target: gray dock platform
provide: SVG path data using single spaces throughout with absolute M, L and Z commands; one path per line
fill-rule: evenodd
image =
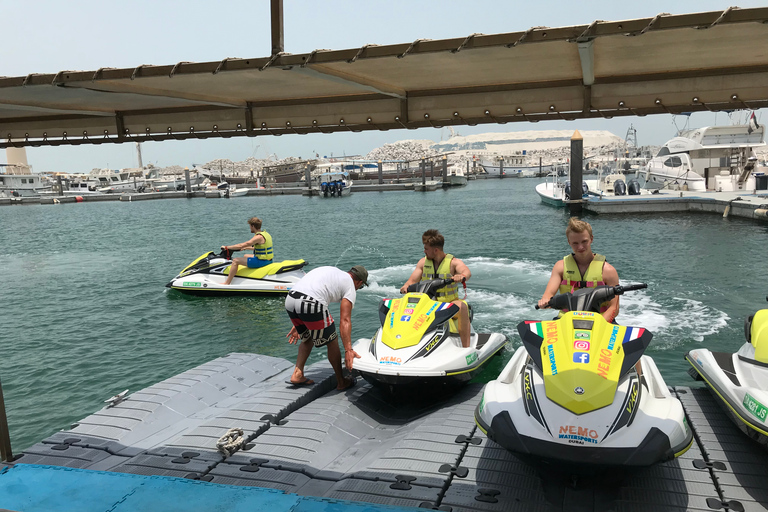
M 711 213 L 730 216 L 764 221 L 768 219 L 768 191 L 746 191 L 714 192 L 666 191 L 658 194 L 647 194 L 632 196 L 608 196 L 602 197 L 590 196 L 582 201 L 584 210 L 597 214 L 623 214 L 683 212 L 696 212 Z
M 401 398 L 394 402 L 360 379 L 354 389 L 338 392 L 328 363 L 316 363 L 306 373 L 317 383 L 309 388 L 286 385 L 294 364 L 283 359 L 252 354 L 230 354 L 129 395 L 127 400 L 86 417 L 70 430 L 61 431 L 26 450 L 12 465 L 36 464 L 135 474 L 178 477 L 236 486 L 254 486 L 314 497 L 451 511 L 515 511 L 768 510 L 768 452 L 737 430 L 705 388 L 675 387 L 696 437 L 692 448 L 678 459 L 625 475 L 618 482 L 586 481 L 570 482 L 548 477 L 486 438 L 474 423 L 473 413 L 483 387 L 472 383 L 455 394 L 421 404 Z M 233 426 L 244 429 L 246 446 L 227 458 L 216 450 L 216 441 Z

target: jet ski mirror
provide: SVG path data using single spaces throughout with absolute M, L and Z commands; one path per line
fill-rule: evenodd
M 407 289 L 407 293 L 424 293 L 431 298 L 434 299 L 438 289 L 443 287 L 452 283 L 453 279 L 432 279 L 434 280 L 423 281 L 410 285 Z

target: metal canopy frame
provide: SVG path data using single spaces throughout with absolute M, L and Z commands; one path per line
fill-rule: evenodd
M 156 66 L 143 65 L 130 69 L 101 68 L 95 71 L 75 71 L 0 78 L 0 147 L 91 144 L 217 138 L 244 136 L 347 132 L 522 121 L 567 120 L 688 112 L 762 108 L 768 106 L 768 7 L 677 15 L 660 14 L 656 17 L 558 28 L 535 27 L 526 31 L 492 35 L 473 34 L 466 37 L 339 50 L 321 50 L 295 55 L 282 53 L 282 30 L 273 35 L 273 53 L 270 57 Z

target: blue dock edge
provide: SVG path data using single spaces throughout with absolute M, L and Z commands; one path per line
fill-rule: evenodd
M 20 464 L 0 470 L 0 511 L 39 512 L 112 512 L 143 511 L 183 512 L 207 511 L 249 512 L 258 511 L 281 512 L 400 512 L 424 510 L 410 507 L 399 507 L 341 500 L 306 497 L 266 488 L 232 486 L 172 477 L 149 476 L 68 468 L 52 466 Z

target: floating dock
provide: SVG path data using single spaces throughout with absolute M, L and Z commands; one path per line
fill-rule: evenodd
M 268 489 L 290 499 L 277 506 L 271 495 L 249 495 L 256 508 L 278 512 L 300 510 L 364 511 L 360 503 L 450 511 L 476 511 L 633 510 L 768 510 L 768 452 L 736 429 L 704 388 L 675 387 L 696 437 L 692 448 L 678 459 L 637 471 L 617 483 L 550 479 L 485 437 L 475 424 L 473 414 L 483 387 L 474 383 L 449 396 L 420 403 L 390 399 L 360 379 L 354 389 L 336 392 L 335 379 L 327 361 L 310 366 L 306 374 L 317 383 L 309 388 L 286 385 L 294 364 L 283 359 L 252 354 L 230 354 L 129 395 L 124 401 L 90 415 L 69 430 L 59 432 L 24 451 L 21 457 L 0 469 L 0 510 L 75 510 L 56 506 L 62 491 L 56 482 L 64 478 L 69 494 L 89 495 L 90 475 L 106 473 L 115 479 L 113 495 L 103 485 L 98 492 L 100 507 L 78 510 L 131 510 L 116 506 L 142 494 L 125 488 L 147 488 L 138 475 L 154 483 L 159 477 L 169 481 L 165 496 L 177 500 L 185 511 L 219 509 L 203 507 L 206 488 L 223 503 L 241 499 L 244 487 Z M 228 458 L 216 449 L 216 443 L 231 427 L 244 429 L 245 445 Z M 38 471 L 49 484 L 33 486 Z M 294 506 L 303 498 L 320 507 Z M 177 485 L 181 478 L 197 486 Z M 72 467 L 76 472 L 54 470 Z
M 591 195 L 582 201 L 583 208 L 591 213 L 600 214 L 623 214 L 685 212 L 700 212 L 760 220 L 768 220 L 768 191 L 756 191 L 704 192 L 676 191 L 667 191 L 656 194 L 646 194 L 630 196 L 607 196 L 599 197 Z

